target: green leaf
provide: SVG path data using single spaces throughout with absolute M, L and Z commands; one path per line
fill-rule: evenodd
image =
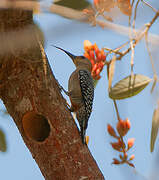
M 140 92 L 150 83 L 152 79 L 151 79 L 148 77 L 143 75 L 137 74 L 133 74 L 135 75 L 131 75 L 121 80 L 112 87 L 109 92 L 109 97 L 113 99 L 117 99 L 118 100 L 128 98 L 136 95 Z
M 150 148 L 151 152 L 153 152 L 155 143 L 157 137 L 159 125 L 159 109 L 155 109 L 153 114 L 152 121 L 151 136 Z
M 109 79 L 108 83 L 108 87 L 109 91 L 111 88 L 114 75 L 115 70 L 116 56 L 113 56 L 112 60 L 109 67 L 109 77 L 108 81 Z
M 63 6 L 68 7 L 74 9 L 81 10 L 89 6 L 91 4 L 86 0 L 79 0 L 81 1 L 77 0 L 61 0 L 57 1 L 56 3 L 56 1 L 53 3 Z
M 7 148 L 5 135 L 3 131 L 2 130 L 1 128 L 0 131 L 0 151 L 5 152 L 6 152 Z

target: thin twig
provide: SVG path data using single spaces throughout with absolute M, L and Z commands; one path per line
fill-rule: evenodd
M 109 51 L 109 54 L 113 53 L 117 54 L 122 55 L 122 53 L 115 49 L 113 49 L 115 50 L 105 47 L 102 49 Z
M 130 42 L 131 54 L 131 58 L 130 62 L 131 66 L 131 74 L 133 74 L 134 60 L 134 55 L 135 51 L 134 50 L 133 37 L 134 33 L 136 36 L 135 31 L 135 24 L 137 12 L 137 8 L 140 0 L 138 0 L 135 7 L 134 17 L 133 20 L 132 27 L 131 29 L 131 24 L 129 21 L 129 36 Z M 133 32 L 133 36 L 132 34 Z
M 141 40 L 145 35 L 147 33 L 148 33 L 149 30 L 154 23 L 157 19 L 159 16 L 159 11 L 157 11 L 157 12 L 150 22 L 149 23 L 145 25 L 145 29 L 136 37 L 136 40 L 135 38 L 133 43 L 134 49 L 135 47 Z M 121 60 L 121 58 L 131 51 L 131 44 L 130 47 L 126 50 L 124 52 L 123 51 L 121 56 L 120 54 L 117 58 L 117 60 Z
M 126 46 L 129 42 L 130 41 L 128 41 L 124 43 L 120 46 L 114 49 L 108 48 L 109 47 L 105 47 L 102 49 L 109 51 L 109 54 L 113 53 L 118 54 L 122 56 L 124 54 L 118 50 L 120 50 Z
M 131 6 L 132 10 L 131 11 L 131 15 L 129 17 L 129 27 L 131 27 L 131 20 L 132 16 L 133 12 L 132 14 L 133 7 L 135 0 L 132 0 Z
M 130 42 L 131 54 L 131 58 L 130 62 L 131 66 L 131 74 L 133 74 L 134 60 L 134 52 L 135 54 L 133 40 L 134 39 L 133 35 L 135 34 L 135 25 L 136 17 L 137 9 L 139 2 L 139 0 L 138 0 L 135 7 L 135 11 L 132 25 L 132 29 L 131 26 L 130 17 L 129 20 L 129 36 Z M 134 4 L 134 1 L 131 3 Z
M 130 42 L 128 41 L 124 43 L 115 49 L 114 50 L 114 51 L 118 51 L 125 47 L 125 46 Z
M 118 109 L 117 104 L 115 100 L 113 100 L 116 112 L 118 121 L 120 121 L 120 117 Z
M 135 23 L 137 14 L 137 10 L 140 0 L 138 0 L 135 7 L 134 17 L 133 22 L 133 26 L 132 24 L 134 30 L 135 28 Z
M 16 0 L 12 1 L 8 0 L 0 0 L 0 8 L 8 9 L 9 8 L 15 8 L 27 10 L 38 10 L 38 8 L 40 12 L 49 12 L 54 13 L 58 15 L 62 16 L 66 18 L 72 19 L 83 22 L 88 23 L 89 23 L 88 16 L 89 15 L 84 14 L 83 11 L 78 11 L 71 8 L 65 7 L 58 5 L 53 4 L 47 8 L 41 5 L 39 2 L 22 0 L 20 1 Z M 113 31 L 118 33 L 119 34 L 124 35 L 124 36 L 129 34 L 129 28 L 122 25 L 116 24 L 108 21 L 96 20 L 96 24 L 100 26 L 102 23 L 102 27 L 104 26 L 105 28 Z M 159 36 L 155 34 L 149 34 L 149 40 L 150 42 L 155 44 L 159 44 Z M 138 32 L 138 29 L 135 29 L 135 32 Z
M 149 7 L 156 13 L 157 13 L 157 10 L 154 8 L 148 3 L 143 0 L 141 0 L 142 3 Z
M 134 60 L 134 54 L 135 54 L 133 41 L 131 39 L 130 43 L 131 51 L 131 62 L 130 60 L 131 68 L 131 74 L 133 74 Z

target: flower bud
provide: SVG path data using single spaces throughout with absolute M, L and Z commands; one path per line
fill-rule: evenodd
M 97 80 L 99 80 L 101 77 L 99 74 L 94 78 Z
M 116 128 L 120 136 L 124 136 L 127 132 L 125 129 L 125 124 L 123 120 L 119 120 L 118 124 L 117 122 L 117 127 Z
M 120 154 L 119 156 L 121 160 L 124 160 L 124 157 Z
M 91 71 L 91 75 L 93 79 L 96 79 L 96 76 L 93 71 L 92 73 Z
M 87 52 L 85 52 L 84 55 L 87 59 L 91 59 L 89 53 Z
M 102 48 L 101 53 L 101 57 L 102 55 L 101 60 L 104 61 L 106 60 L 106 56 L 104 50 Z
M 130 147 L 131 149 L 134 144 L 135 139 L 134 138 L 130 138 L 129 140 L 128 138 L 128 149 L 129 151 Z
M 96 61 L 99 62 L 102 60 L 102 56 L 100 50 L 96 55 L 97 58 Z
M 93 59 L 90 60 L 90 61 L 92 65 L 92 68 L 95 64 L 95 63 Z
M 97 6 L 99 5 L 99 1 L 101 0 L 94 0 L 94 5 Z
M 99 75 L 100 73 L 100 69 L 98 67 L 96 70 L 96 75 Z
M 95 51 L 99 51 L 99 49 L 96 43 L 94 43 L 94 49 Z
M 134 168 L 135 168 L 134 164 L 129 162 L 128 165 Z
M 98 66 L 100 70 L 101 72 L 104 66 L 104 61 L 103 63 L 102 61 L 98 63 Z
M 133 155 L 131 155 L 129 159 L 130 161 L 134 159 L 135 157 L 134 153 Z
M 85 40 L 84 43 L 84 47 L 85 51 L 89 51 L 91 48 L 92 44 L 89 40 Z
M 90 50 L 89 53 L 91 59 L 95 59 L 94 51 L 92 50 Z
M 117 122 L 117 127 L 116 127 L 118 132 L 121 136 L 125 136 L 130 128 L 130 122 L 127 118 L 125 121 L 121 120 L 119 120 L 118 124 Z
M 102 55 L 102 61 L 106 61 L 106 55 Z
M 92 72 L 95 72 L 97 69 L 98 68 L 97 64 L 95 64 L 92 69 Z
M 119 142 L 111 143 L 113 149 L 114 149 L 120 152 L 122 151 L 122 144 L 118 141 Z
M 131 126 L 130 122 L 128 118 L 127 117 L 125 121 L 126 123 L 126 128 L 129 130 Z
M 113 127 L 109 124 L 107 126 L 107 130 L 109 134 L 110 135 L 116 138 L 117 138 L 116 132 L 115 131 Z
M 117 164 L 121 164 L 119 160 L 115 158 L 114 157 L 112 164 L 116 164 L 117 166 Z

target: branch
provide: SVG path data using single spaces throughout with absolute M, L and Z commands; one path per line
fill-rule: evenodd
M 3 9 L 11 8 L 29 10 L 33 10 L 37 12 L 49 12 L 54 13 L 63 17 L 79 21 L 86 23 L 90 23 L 88 15 L 84 14 L 82 11 L 78 11 L 67 7 L 65 7 L 58 5 L 52 4 L 51 6 L 47 5 L 44 5 L 41 3 L 33 1 L 21 1 L 13 0 L 15 1 L 5 0 L 1 0 L 0 3 L 0 8 L 5 8 Z M 116 32 L 119 34 L 129 36 L 129 27 L 126 27 L 121 25 L 106 21 L 98 20 L 96 20 L 96 24 L 105 28 Z M 150 33 L 149 36 L 149 42 L 157 45 L 158 43 L 159 45 L 159 36 L 155 34 Z M 136 33 L 140 31 L 138 29 L 134 29 L 135 34 Z
M 114 50 L 107 48 L 103 48 L 109 51 L 109 54 L 113 52 L 113 53 L 117 55 L 117 56 L 116 60 L 120 60 L 127 54 L 131 51 L 132 51 L 132 58 L 133 60 L 134 53 L 134 51 L 133 53 L 135 47 L 143 38 L 144 37 L 148 34 L 148 32 L 159 16 L 159 11 L 157 11 L 155 15 L 150 22 L 146 24 L 144 29 L 140 32 L 138 32 L 135 38 L 136 39 L 130 40 L 130 46 L 125 50 L 121 52 L 119 51 L 129 43 L 127 42 L 125 43 L 119 47 Z M 109 64 L 112 60 L 111 58 L 109 62 L 106 62 L 107 65 L 107 63 Z M 147 42 L 148 44 L 148 40 L 147 38 Z
M 46 180 L 60 179 L 64 180 L 67 179 L 71 180 L 78 179 L 104 179 L 104 178 L 88 149 L 87 146 L 82 144 L 78 130 L 74 121 L 59 90 L 58 85 L 48 63 L 48 61 L 43 48 L 37 36 L 37 32 L 32 29 L 32 33 L 30 33 L 30 37 L 34 43 L 34 47 L 29 41 L 23 42 L 22 36 L 17 37 L 17 41 L 26 44 L 18 51 L 14 51 L 13 42 L 8 47 L 8 53 L 6 54 L 0 55 L 0 96 L 4 103 L 8 113 L 10 114 L 18 128 L 21 135 L 26 145 L 29 149 L 33 157 L 37 163 L 42 173 Z M 25 28 L 33 24 L 32 11 L 19 10 L 15 9 L 0 9 L 0 34 L 10 31 L 19 31 L 23 32 Z

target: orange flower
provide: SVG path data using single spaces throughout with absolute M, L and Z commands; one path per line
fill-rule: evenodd
M 127 118 L 125 121 L 121 120 L 117 123 L 117 127 L 116 127 L 119 134 L 119 135 L 124 136 L 125 136 L 130 128 L 130 122 Z
M 92 43 L 90 41 L 86 40 L 84 42 L 84 49 L 85 51 L 84 56 L 88 59 L 89 59 L 92 65 L 92 71 L 91 73 L 94 80 L 99 80 L 101 78 L 100 74 L 103 69 L 104 63 L 106 59 L 106 57 L 105 53 L 103 49 L 101 50 L 100 51 L 96 43 L 92 45 Z

